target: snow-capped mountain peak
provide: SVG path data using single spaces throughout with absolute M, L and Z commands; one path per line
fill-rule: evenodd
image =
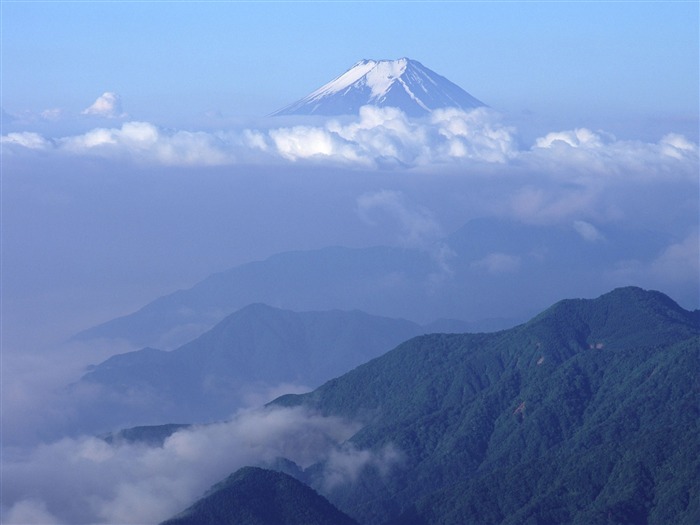
M 421 116 L 434 109 L 448 107 L 456 107 L 462 109 L 469 109 L 485 105 L 455 84 L 427 68 L 417 61 L 405 57 L 395 60 L 361 60 L 344 73 L 300 100 L 272 114 L 275 115 L 333 115 L 356 114 L 362 105 L 391 106 L 397 107 L 410 116 Z

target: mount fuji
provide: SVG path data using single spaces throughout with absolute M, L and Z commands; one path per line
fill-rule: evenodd
M 357 114 L 361 106 L 368 105 L 397 107 L 410 117 L 422 117 L 434 109 L 452 107 L 466 110 L 486 105 L 452 82 L 424 66 L 420 62 L 406 58 L 395 60 L 361 60 L 341 75 L 300 100 L 275 112 L 270 116 L 297 115 L 322 115 L 331 116 Z

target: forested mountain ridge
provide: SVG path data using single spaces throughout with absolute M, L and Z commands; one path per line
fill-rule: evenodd
M 324 498 L 310 488 L 287 474 L 254 467 L 244 467 L 213 487 L 203 498 L 177 516 L 166 521 L 161 525 L 199 525 L 206 523 L 222 525 L 356 525 L 355 521 L 335 508 Z
M 700 326 L 698 312 L 688 312 L 661 293 L 623 287 L 594 300 L 567 300 L 558 303 L 523 325 L 493 334 L 437 334 L 418 337 L 306 395 L 278 398 L 277 405 L 306 405 L 324 413 L 363 421 L 364 427 L 351 439 L 356 447 L 378 450 L 390 444 L 400 450 L 404 458 L 388 476 L 368 467 L 356 483 L 334 488 L 325 495 L 340 508 L 363 523 L 697 523 L 700 518 L 700 436 L 699 380 Z M 318 485 L 323 464 L 307 469 L 312 485 Z

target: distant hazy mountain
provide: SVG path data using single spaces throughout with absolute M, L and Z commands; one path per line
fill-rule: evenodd
M 174 433 L 189 427 L 192 425 L 186 424 L 171 424 L 141 426 L 133 427 L 107 433 L 100 436 L 105 441 L 110 444 L 135 443 L 140 443 L 152 446 L 162 446 L 167 438 Z
M 274 403 L 286 406 L 306 405 L 325 414 L 351 418 L 365 424 L 351 440 L 359 448 L 377 451 L 390 444 L 403 454 L 392 470 L 366 467 L 354 483 L 341 484 L 323 494 L 333 503 L 361 523 L 423 524 L 518 523 L 570 523 L 697 524 L 700 520 L 700 404 L 700 312 L 685 311 L 664 294 L 624 287 L 593 300 L 568 300 L 559 302 L 526 324 L 494 334 L 430 335 L 418 337 L 306 395 L 282 397 Z M 307 468 L 303 476 L 321 490 L 324 464 Z
M 316 250 L 281 253 L 264 260 L 238 266 L 206 278 L 189 289 L 178 291 L 155 300 L 134 313 L 107 322 L 78 334 L 77 339 L 125 339 L 134 345 L 171 349 L 191 340 L 231 313 L 249 304 L 259 302 L 297 311 L 343 309 L 357 309 L 376 315 L 408 319 L 424 324 L 443 318 L 474 321 L 461 329 L 440 324 L 433 331 L 489 331 L 509 327 L 563 296 L 591 296 L 621 284 L 636 284 L 623 275 L 616 277 L 620 267 L 630 260 L 637 266 L 647 264 L 660 255 L 670 239 L 652 232 L 620 230 L 609 226 L 585 237 L 573 227 L 530 225 L 508 220 L 480 219 L 471 221 L 450 236 L 430 246 L 415 249 L 392 247 L 352 248 L 331 247 Z
M 355 521 L 337 509 L 323 497 L 310 488 L 289 475 L 279 472 L 253 467 L 245 467 L 230 476 L 225 480 L 213 486 L 205 496 L 176 517 L 166 521 L 161 525 L 354 525 Z
M 254 304 L 239 310 L 196 339 L 172 351 L 164 351 L 148 348 L 111 357 L 88 372 L 75 387 L 100 386 L 92 395 L 93 405 L 100 412 L 103 426 L 111 427 L 115 425 L 178 422 L 204 422 L 227 418 L 236 410 L 281 385 L 298 385 L 313 388 L 391 349 L 401 342 L 430 330 L 410 321 L 369 315 L 358 311 L 295 312 L 273 308 L 262 304 Z M 114 439 L 138 438 L 140 429 L 132 429 L 128 434 L 113 435 Z M 259 399 L 262 404 L 272 398 Z
M 455 84 L 422 65 L 420 62 L 406 58 L 396 60 L 362 60 L 341 75 L 300 100 L 272 114 L 273 116 L 282 115 L 340 115 L 357 114 L 361 106 L 368 105 L 397 107 L 410 116 L 422 116 L 435 109 L 453 107 L 465 110 L 485 105 Z
M 339 309 L 346 310 L 358 309 L 381 315 L 388 310 L 387 303 L 395 301 L 394 293 L 381 283 L 393 274 L 400 274 L 409 282 L 414 282 L 430 271 L 430 261 L 428 255 L 412 250 L 401 250 L 385 247 L 358 249 L 331 247 L 320 250 L 285 252 L 261 261 L 245 264 L 208 277 L 188 290 L 181 290 L 155 300 L 133 314 L 118 318 L 78 334 L 77 339 L 105 338 L 112 339 L 124 339 L 138 346 L 155 346 L 166 349 L 187 342 L 230 314 L 252 303 L 262 303 L 298 311 Z M 389 314 L 392 318 L 402 316 Z

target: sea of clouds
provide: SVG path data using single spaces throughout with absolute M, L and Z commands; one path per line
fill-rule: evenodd
M 32 131 L 12 131 L 0 137 L 5 172 L 4 191 L 27 202 L 5 202 L 4 247 L 22 247 L 28 255 L 15 266 L 27 269 L 27 282 L 42 282 L 33 264 L 46 259 L 46 271 L 67 281 L 70 267 L 76 267 L 76 279 L 87 279 L 91 265 L 98 269 L 93 282 L 125 289 L 117 277 L 132 271 L 124 262 L 170 266 L 205 259 L 207 234 L 218 250 L 222 240 L 238 239 L 248 251 L 276 234 L 269 246 L 292 241 L 301 245 L 313 233 L 320 243 L 336 238 L 353 220 L 392 232 L 398 245 L 429 251 L 435 262 L 435 286 L 450 278 L 451 252 L 441 241 L 450 218 L 458 225 L 465 217 L 500 216 L 537 224 L 560 224 L 573 229 L 588 243 L 605 243 L 607 224 L 627 225 L 670 233 L 668 245 L 650 260 L 623 259 L 602 278 L 672 290 L 697 290 L 700 268 L 698 214 L 698 145 L 679 134 L 667 133 L 654 142 L 618 139 L 605 131 L 580 128 L 547 132 L 526 144 L 495 110 L 438 110 L 421 119 L 411 119 L 394 108 L 363 107 L 357 117 L 299 123 L 270 119 L 263 125 L 216 131 L 184 131 L 130 119 L 122 110 L 118 96 L 104 96 L 84 111 L 86 117 L 104 117 L 110 124 L 79 133 L 54 137 Z M 230 422 L 179 431 L 159 447 L 123 443 L 111 445 L 91 435 L 41 441 L 40 427 L 77 416 L 56 402 L 52 392 L 80 375 L 86 357 L 34 355 L 19 345 L 12 356 L 5 345 L 3 421 L 16 426 L 8 431 L 32 446 L 3 449 L 2 523 L 155 523 L 183 509 L 212 485 L 239 467 L 287 457 L 303 466 L 325 460 L 327 488 L 352 479 L 367 464 L 382 469 L 400 461 L 400 452 L 389 449 L 378 453 L 353 449 L 345 441 L 359 428 L 355 423 L 320 416 L 301 409 L 269 409 L 239 413 Z M 491 273 L 517 273 L 525 254 L 498 252 L 472 263 L 475 270 Z M 65 166 L 48 190 L 43 186 L 53 173 L 21 182 L 22 166 L 32 167 L 38 158 L 41 166 Z M 77 160 L 108 167 L 105 190 L 74 166 Z M 70 224 L 75 230 L 62 231 L 60 218 L 82 206 L 88 211 Z M 37 310 L 32 301 L 48 298 L 44 289 L 28 294 L 19 289 L 15 296 L 28 298 L 27 308 Z M 246 181 L 237 187 L 221 180 L 245 173 Z M 173 175 L 139 182 L 149 170 Z M 117 350 L 92 350 L 92 363 Z M 39 224 L 34 241 L 42 246 L 33 257 L 32 225 Z M 284 179 L 308 179 L 308 184 L 287 184 Z M 90 239 L 99 243 L 93 253 L 85 251 Z M 113 182 L 120 172 L 128 191 Z M 59 245 L 51 252 L 45 250 L 55 238 Z M 100 257 L 115 259 L 114 268 Z M 61 287 L 56 296 L 70 296 Z M 14 285 L 5 272 L 4 284 Z M 201 176 L 212 171 L 220 178 Z
M 387 475 L 401 463 L 401 453 L 390 445 L 377 452 L 359 449 L 346 442 L 359 428 L 358 424 L 335 417 L 324 417 L 303 408 L 265 408 L 242 412 L 234 416 L 230 421 L 180 430 L 166 439 L 162 446 L 149 446 L 142 443 L 119 442 L 111 444 L 98 437 L 67 438 L 26 451 L 6 451 L 3 461 L 2 516 L 2 522 L 7 524 L 108 523 L 135 524 L 158 523 L 183 510 L 213 485 L 243 466 L 252 465 L 267 466 L 282 458 L 290 459 L 302 468 L 324 461 L 321 485 L 328 488 L 354 482 L 365 467 L 372 466 Z
M 654 143 L 618 139 L 602 131 L 578 129 L 551 132 L 537 139 L 530 147 L 520 149 L 515 128 L 503 124 L 500 113 L 487 108 L 464 111 L 456 109 L 439 109 L 422 119 L 410 119 L 398 109 L 363 106 L 356 119 L 332 119 L 315 124 L 206 132 L 162 129 L 152 123 L 128 120 L 117 127 L 96 128 L 78 135 L 52 138 L 28 131 L 11 132 L 1 137 L 5 154 L 21 154 L 22 150 L 68 155 L 84 155 L 174 166 L 211 166 L 241 163 L 278 163 L 283 161 L 333 164 L 366 168 L 411 168 L 468 162 L 476 163 L 522 165 L 542 169 L 574 168 L 579 174 L 597 172 L 613 174 L 626 170 L 640 169 L 642 174 L 665 173 L 670 176 L 689 163 L 697 165 L 698 147 L 679 134 L 667 134 Z

